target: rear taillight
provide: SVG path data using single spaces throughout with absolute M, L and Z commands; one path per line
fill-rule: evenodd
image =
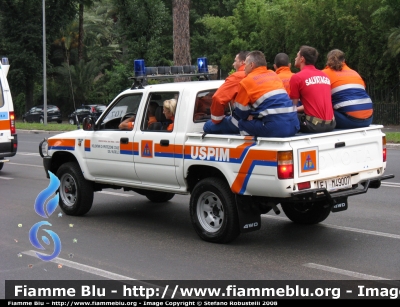
M 291 151 L 281 151 L 283 152 L 278 152 L 278 164 L 277 168 L 278 176 L 279 179 L 291 179 L 294 177 L 293 170 L 293 152 Z
M 15 134 L 16 133 L 15 122 L 15 117 L 14 112 L 9 112 L 10 122 L 10 128 L 11 134 Z
M 384 135 L 382 138 L 382 142 L 383 158 L 383 162 L 386 162 L 387 156 L 386 140 L 386 138 Z

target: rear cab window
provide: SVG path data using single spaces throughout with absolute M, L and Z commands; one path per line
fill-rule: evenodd
M 211 111 L 212 97 L 218 89 L 211 89 L 213 90 L 202 91 L 197 94 L 194 108 L 193 117 L 193 122 L 196 123 L 205 122 L 211 119 Z M 225 116 L 227 116 L 231 115 L 231 108 L 230 104 L 228 104 L 225 109 Z

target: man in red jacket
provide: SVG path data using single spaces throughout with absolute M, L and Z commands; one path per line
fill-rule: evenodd
M 249 52 L 247 51 L 241 51 L 236 55 L 233 66 L 236 71 L 227 77 L 225 81 L 215 93 L 212 98 L 211 113 L 211 120 L 207 121 L 204 126 L 203 129 L 205 133 L 216 134 L 239 134 L 240 132 L 237 126 L 232 123 L 231 116 L 225 116 L 225 108 L 237 96 L 240 81 L 245 77 L 244 67 L 245 67 L 244 63 Z

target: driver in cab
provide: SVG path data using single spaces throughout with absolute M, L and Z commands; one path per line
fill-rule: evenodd
M 157 121 L 155 117 L 155 112 L 158 105 L 156 102 L 152 101 L 149 106 L 148 111 L 148 126 Z M 119 127 L 120 130 L 132 130 L 134 126 L 135 116 L 131 116 L 133 117 L 130 117 L 121 122 L 118 127 Z

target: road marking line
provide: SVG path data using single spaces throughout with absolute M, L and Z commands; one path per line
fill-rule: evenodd
M 384 182 L 386 183 L 382 183 L 381 185 L 387 187 L 400 187 L 400 183 Z
M 107 278 L 113 280 L 136 280 L 136 279 L 122 275 L 117 274 L 107 271 L 90 266 L 82 264 L 68 260 L 57 257 L 50 261 L 58 264 L 62 264 L 64 266 L 79 270 L 85 272 L 95 275 Z M 36 252 L 32 250 L 28 250 L 30 251 L 25 251 L 21 253 L 23 254 L 31 256 L 38 258 L 37 257 Z
M 345 270 L 332 267 L 328 266 L 321 265 L 313 263 L 307 263 L 303 265 L 303 266 L 315 269 L 323 270 L 324 271 L 331 272 L 344 275 L 361 279 L 370 280 L 391 280 L 389 279 L 365 274 L 352 271 Z
M 117 196 L 126 197 L 133 197 L 134 195 L 127 194 L 123 193 L 119 193 L 106 191 L 99 191 L 98 193 L 113 195 Z
M 38 165 L 25 164 L 17 163 L 10 162 L 7 164 L 17 165 L 24 166 L 28 166 L 40 168 L 44 168 L 42 167 L 44 166 Z
M 0 176 L 0 179 L 9 180 L 11 180 L 15 178 L 8 177 L 4 177 Z
M 378 236 L 391 238 L 396 239 L 400 239 L 400 235 L 393 234 L 367 230 L 354 228 L 342 226 L 325 224 L 318 224 L 314 226 L 316 226 L 330 228 L 360 233 L 365 234 L 374 235 Z M 288 219 L 284 217 L 280 217 L 269 215 L 261 215 L 264 217 L 281 220 L 286 220 Z

